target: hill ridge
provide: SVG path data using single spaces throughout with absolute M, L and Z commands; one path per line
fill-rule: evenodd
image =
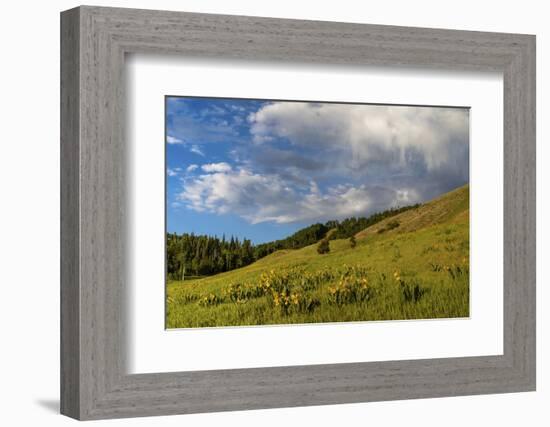
M 354 236 L 358 239 L 364 239 L 375 234 L 390 233 L 388 234 L 410 232 L 435 225 L 449 222 L 458 221 L 462 222 L 469 219 L 469 184 L 462 186 L 441 195 L 417 207 L 384 219 L 359 232 Z M 388 226 L 393 222 L 393 226 Z M 396 221 L 399 225 L 395 226 Z

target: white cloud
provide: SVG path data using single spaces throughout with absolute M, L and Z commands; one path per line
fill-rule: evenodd
M 170 135 L 167 135 L 166 140 L 168 144 L 183 144 L 184 142 L 184 141 L 178 138 L 174 137 Z
M 201 169 L 205 172 L 209 173 L 218 172 L 226 172 L 231 171 L 232 167 L 227 163 L 226 162 L 222 162 L 220 163 L 215 163 L 205 164 L 201 166 Z
M 468 152 L 469 127 L 468 110 L 455 108 L 386 106 L 374 105 L 299 103 L 301 102 L 277 102 L 262 107 L 258 112 L 250 114 L 251 131 L 257 144 L 263 144 L 277 137 L 287 139 L 295 146 L 304 149 L 314 149 L 331 155 L 333 165 L 359 170 L 373 164 L 390 166 L 395 169 L 422 166 L 428 170 L 438 170 L 450 167 L 456 168 L 456 156 Z M 417 164 L 420 159 L 423 165 Z
M 194 144 L 193 144 L 190 149 L 190 151 L 201 156 L 205 156 L 204 152 L 201 149 L 198 145 Z
M 195 211 L 237 215 L 253 224 L 266 222 L 285 223 L 299 222 L 306 223 L 358 216 L 365 216 L 393 207 L 422 202 L 467 182 L 469 178 L 469 114 L 467 109 L 423 107 L 276 102 L 264 105 L 256 112 L 248 116 L 253 143 L 245 145 L 229 144 L 228 155 L 233 166 L 225 162 L 188 165 L 187 172 L 200 171 L 196 174 L 182 175 L 183 188 L 178 197 L 178 202 Z M 201 146 L 188 144 L 189 151 L 204 156 Z
M 171 177 L 176 176 L 177 176 L 182 172 L 182 168 L 180 167 L 175 167 L 173 168 L 167 168 L 167 175 Z
M 243 169 L 239 171 L 225 171 L 201 176 L 185 181 L 184 189 L 177 198 L 189 208 L 199 212 L 208 212 L 220 214 L 231 213 L 238 215 L 253 224 L 265 222 L 285 223 L 298 222 L 310 222 L 359 216 L 402 204 L 405 193 L 408 197 L 407 202 L 412 203 L 413 192 L 409 190 L 395 190 L 378 186 L 361 185 L 357 187 L 349 185 L 336 185 L 323 192 L 315 182 L 311 181 L 308 189 L 300 191 L 290 186 L 282 179 L 275 175 L 262 175 Z

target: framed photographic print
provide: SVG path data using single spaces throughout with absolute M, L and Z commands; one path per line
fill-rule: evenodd
M 61 141 L 62 178 L 61 389 L 62 413 L 80 420 L 524 391 L 535 389 L 535 36 L 93 7 L 84 6 L 61 13 L 62 58 Z
M 469 109 L 456 107 L 349 104 L 339 103 L 167 96 L 165 105 L 166 123 L 167 202 L 166 239 L 167 297 L 166 327 L 171 328 L 469 317 Z

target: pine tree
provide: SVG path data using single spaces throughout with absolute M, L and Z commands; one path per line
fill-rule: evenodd
M 350 245 L 351 248 L 355 248 L 357 243 L 356 242 L 355 236 L 352 235 L 349 239 Z
M 317 252 L 320 254 L 325 254 L 329 252 L 330 250 L 330 246 L 329 241 L 327 238 L 323 238 L 319 243 L 317 247 Z

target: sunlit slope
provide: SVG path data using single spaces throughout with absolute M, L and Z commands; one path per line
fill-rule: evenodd
M 468 288 L 469 230 L 469 188 L 464 186 L 415 209 L 388 218 L 357 234 L 357 246 L 352 248 L 348 239 L 330 240 L 330 253 L 322 255 L 318 254 L 316 244 L 301 249 L 278 251 L 244 268 L 196 280 L 168 283 L 168 327 L 221 326 L 235 325 L 397 319 L 456 317 L 468 316 L 469 298 Z M 300 272 L 289 286 L 296 295 L 305 295 L 319 303 L 309 312 L 295 312 L 283 313 L 274 305 L 271 294 L 260 294 L 237 303 L 227 298 L 229 286 L 239 284 L 251 289 L 260 286 L 262 273 L 284 274 L 289 271 Z M 331 299 L 334 288 L 340 285 L 349 266 L 362 270 L 357 279 L 366 279 L 374 291 L 368 302 L 362 301 L 345 304 L 336 304 Z M 299 277 L 318 274 L 319 270 L 331 273 L 326 278 L 317 282 L 314 288 L 304 290 Z M 422 289 L 421 298 L 410 303 L 403 295 L 403 288 L 414 285 Z M 200 304 L 201 298 L 212 298 L 212 303 Z M 387 226 L 393 222 L 393 228 Z
M 415 231 L 427 227 L 434 226 L 438 224 L 467 222 L 469 219 L 469 185 L 466 185 L 441 196 L 415 209 L 410 210 L 386 219 L 356 234 L 356 238 L 365 238 L 374 234 L 379 234 L 382 229 L 382 233 L 393 234 Z M 386 231 L 388 224 L 396 220 L 400 225 L 393 229 Z

